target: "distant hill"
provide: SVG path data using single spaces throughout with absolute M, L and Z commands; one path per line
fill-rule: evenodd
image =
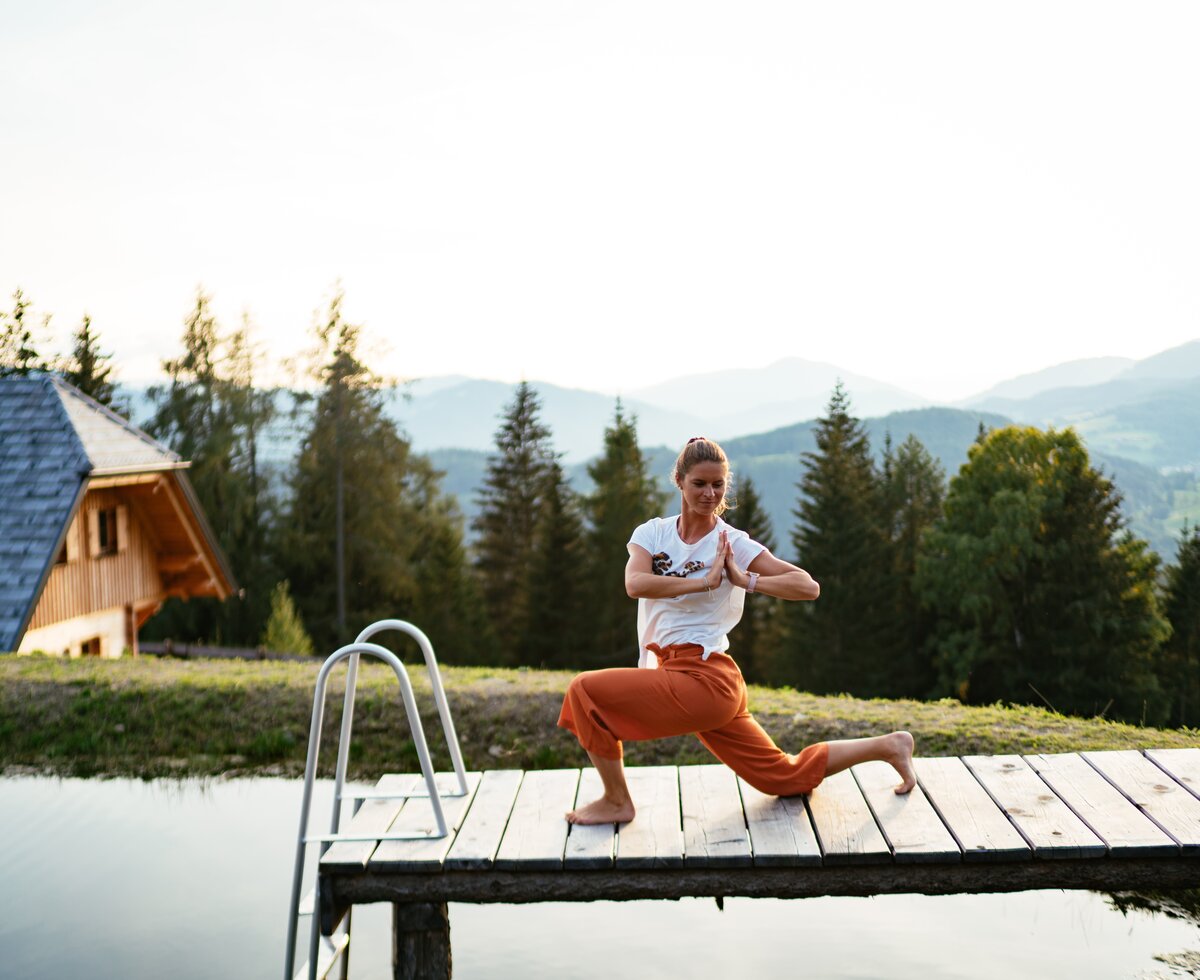
M 1125 379 L 1156 378 L 1165 379 L 1200 378 L 1200 340 L 1194 340 L 1162 352 L 1137 362 L 1119 376 Z
M 814 420 L 722 442 L 733 466 L 735 498 L 738 476 L 751 476 L 775 532 L 776 549 L 782 558 L 794 559 L 791 539 L 800 478 L 803 474 L 802 453 L 815 451 Z M 1191 473 L 1164 474 L 1132 460 L 1092 451 L 1092 462 L 1110 476 L 1124 496 L 1123 510 L 1135 534 L 1144 539 L 1166 560 L 1173 559 L 1182 522 L 1200 523 L 1200 483 Z M 877 457 L 882 456 L 884 440 L 889 433 L 895 446 L 914 434 L 945 468 L 947 479 L 957 473 L 978 433 L 980 422 L 991 429 L 1010 424 L 1003 416 L 951 408 L 928 408 L 894 413 L 863 421 Z M 430 453 L 435 465 L 446 472 L 445 488 L 457 494 L 468 524 L 476 512 L 475 496 L 487 462 L 486 452 L 442 451 Z M 679 447 L 643 445 L 650 471 L 663 490 L 672 492 L 671 469 Z M 577 463 L 565 469 L 573 487 L 582 494 L 593 490 L 586 463 Z M 738 525 L 736 505 L 728 514 L 731 524 Z
M 680 377 L 648 387 L 633 390 L 630 395 L 642 402 L 703 415 L 709 427 L 701 431 L 721 440 L 751 432 L 759 432 L 817 416 L 826 406 L 833 388 L 840 379 L 850 393 L 856 410 L 864 415 L 873 415 L 928 405 L 928 399 L 885 382 L 851 372 L 832 364 L 788 357 L 761 369 L 731 369 Z
M 1071 361 L 1017 377 L 1000 383 L 987 390 L 960 403 L 965 408 L 986 406 L 995 399 L 1017 400 L 1029 398 L 1046 391 L 1060 388 L 1089 386 L 1109 382 L 1137 363 L 1134 359 L 1115 357 L 1099 357 Z
M 434 377 L 388 393 L 388 412 L 410 436 L 415 448 L 423 452 L 447 448 L 491 451 L 504 408 L 512 401 L 515 384 L 466 378 L 453 384 Z M 565 388 L 543 382 L 530 382 L 542 401 L 542 420 L 551 427 L 555 447 L 570 463 L 585 460 L 601 452 L 604 429 L 612 421 L 617 398 L 596 392 Z M 622 398 L 623 410 L 637 416 L 639 434 L 647 441 L 675 440 L 684 434 L 703 430 L 703 421 L 686 411 L 665 409 L 633 398 Z

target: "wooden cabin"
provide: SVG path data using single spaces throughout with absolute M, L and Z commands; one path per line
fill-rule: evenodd
M 0 380 L 0 651 L 41 651 L 71 656 L 119 656 L 126 651 L 137 653 L 137 631 L 168 597 L 227 597 L 238 587 L 184 472 L 190 464 L 125 420 L 53 375 Z

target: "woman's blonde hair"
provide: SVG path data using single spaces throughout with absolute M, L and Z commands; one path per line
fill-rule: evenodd
M 723 465 L 726 473 L 726 492 L 716 512 L 719 517 L 729 506 L 729 463 L 725 453 L 718 443 L 703 436 L 690 438 L 676 459 L 672 475 L 672 482 L 677 488 L 682 489 L 684 480 L 688 472 L 698 463 L 713 462 Z

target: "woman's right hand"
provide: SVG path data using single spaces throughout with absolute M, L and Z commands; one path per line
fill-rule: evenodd
M 722 531 L 720 534 L 716 554 L 712 566 L 703 577 L 706 591 L 710 591 L 719 587 L 723 578 L 726 559 L 730 547 L 728 541 L 726 532 Z

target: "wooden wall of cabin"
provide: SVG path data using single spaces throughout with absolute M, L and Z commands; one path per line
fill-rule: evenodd
M 150 524 L 141 515 L 141 509 L 132 495 L 123 493 L 120 488 L 89 490 L 67 534 L 67 562 L 54 567 L 29 625 L 30 630 L 52 623 L 112 607 L 134 605 L 161 598 L 164 588 L 156 566 L 157 543 Z M 97 554 L 99 511 L 115 509 L 117 520 L 117 550 L 111 554 Z

